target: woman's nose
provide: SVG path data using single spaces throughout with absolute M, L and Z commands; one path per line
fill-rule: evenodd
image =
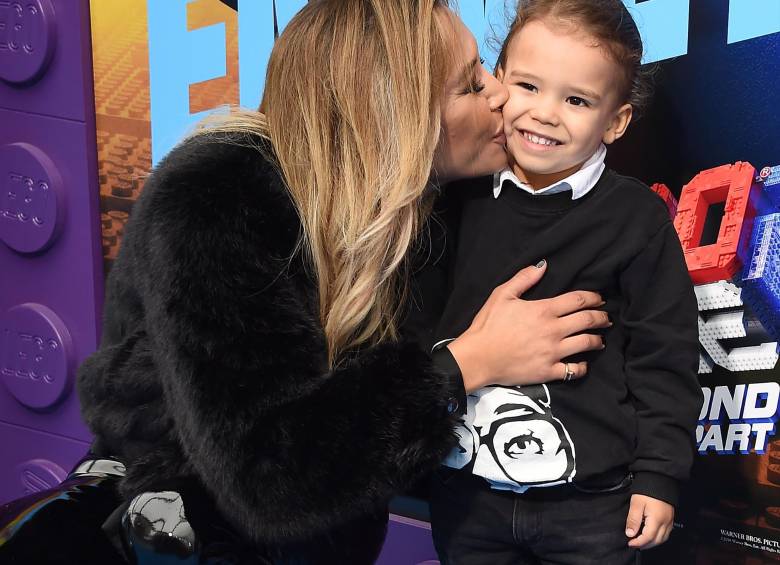
M 507 101 L 509 96 L 509 93 L 507 87 L 495 77 L 491 75 L 487 75 L 486 82 L 486 88 L 489 104 L 491 111 L 497 111 L 501 110 Z

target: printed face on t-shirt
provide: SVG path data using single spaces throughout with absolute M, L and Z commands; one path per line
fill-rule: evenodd
M 490 386 L 469 395 L 467 410 L 462 419 L 461 425 L 456 428 L 459 444 L 444 461 L 445 465 L 460 469 L 472 464 L 472 472 L 487 479 L 495 485 L 510 485 L 518 488 L 558 484 L 569 481 L 573 478 L 576 469 L 575 452 L 570 436 L 561 422 L 553 414 L 549 392 L 547 385 L 531 385 L 518 387 Z
M 485 414 L 485 420 L 490 419 L 489 427 L 481 429 L 481 444 L 487 447 L 493 461 L 509 479 L 520 485 L 531 485 L 567 479 L 573 470 L 574 460 L 572 445 L 562 424 L 552 415 L 547 389 L 542 385 L 501 389 L 500 394 L 494 394 L 492 399 L 483 397 L 477 408 L 476 422 L 483 420 L 479 411 L 490 411 L 492 415 Z

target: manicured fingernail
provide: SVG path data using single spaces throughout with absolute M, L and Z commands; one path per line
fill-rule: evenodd
M 635 531 L 631 529 L 626 529 L 625 534 L 629 537 L 634 537 L 635 533 Z
M 546 260 L 542 259 L 544 260 L 539 261 L 535 266 L 536 268 L 540 268 L 540 269 L 544 267 L 546 263 Z

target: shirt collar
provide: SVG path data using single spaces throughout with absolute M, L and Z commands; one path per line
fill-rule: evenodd
M 581 168 L 568 177 L 550 186 L 534 191 L 530 185 L 522 181 L 508 168 L 494 174 L 493 193 L 495 198 L 499 197 L 504 182 L 508 180 L 521 189 L 535 196 L 550 195 L 571 190 L 573 201 L 586 195 L 597 183 L 605 168 L 606 146 L 602 143 L 593 155 L 583 164 Z

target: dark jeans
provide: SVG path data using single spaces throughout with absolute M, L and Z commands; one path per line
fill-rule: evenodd
M 571 485 L 533 489 L 523 494 L 492 490 L 484 480 L 467 473 L 442 468 L 432 480 L 430 501 L 433 540 L 442 565 L 505 565 L 546 564 L 577 565 L 583 564 L 624 565 L 639 563 L 639 551 L 628 547 L 624 529 L 630 501 L 629 482 L 616 491 L 592 493 L 582 492 Z

